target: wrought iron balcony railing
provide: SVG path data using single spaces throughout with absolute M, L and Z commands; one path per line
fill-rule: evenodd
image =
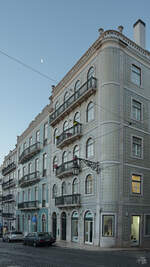
M 61 179 L 62 178 L 68 176 L 80 174 L 78 173 L 81 171 L 81 167 L 80 160 L 78 159 L 74 160 L 72 160 L 64 163 L 59 166 L 56 166 L 56 176 Z
M 2 215 L 2 217 L 9 218 L 14 218 L 14 213 L 6 212 L 8 213 L 3 212 Z
M 27 202 L 18 203 L 18 209 L 23 210 L 30 210 L 39 209 L 39 201 L 27 201 L 29 202 L 25 201 Z
M 87 81 L 73 94 L 55 111 L 50 115 L 49 120 L 51 126 L 55 126 L 56 124 L 57 123 L 69 113 L 67 112 L 69 112 L 75 108 L 84 101 L 91 95 L 96 92 L 97 84 L 97 79 L 93 77 L 92 77 Z
M 14 196 L 13 194 L 9 194 L 7 195 L 2 197 L 2 201 L 6 202 L 15 201 Z
M 82 133 L 82 124 L 81 124 L 77 122 L 75 122 L 75 123 L 72 127 L 68 129 L 63 132 L 62 133 L 61 135 L 57 136 L 56 141 L 57 139 L 56 144 L 58 148 L 62 148 L 67 145 L 68 145 L 73 142 L 77 139 L 81 137 Z
M 24 163 L 31 159 L 32 157 L 38 153 L 39 153 L 40 149 L 40 142 L 36 142 L 36 143 L 30 146 L 23 151 L 19 158 L 19 163 L 23 164 Z
M 80 194 L 75 194 L 71 195 L 67 195 L 61 196 L 55 198 L 55 205 L 61 208 L 68 207 L 72 207 L 79 206 L 81 205 L 80 198 Z
M 34 171 L 36 172 L 33 172 L 23 176 L 19 181 L 19 186 L 22 187 L 26 187 L 34 184 L 40 181 L 40 176 L 39 171 Z
M 3 183 L 2 185 L 2 189 L 5 190 L 9 188 L 14 187 L 16 183 L 14 180 L 15 179 L 12 179 L 8 181 Z
M 10 163 L 7 167 L 6 167 L 2 169 L 2 175 L 4 176 L 8 174 L 12 171 L 16 169 L 16 165 L 15 162 Z

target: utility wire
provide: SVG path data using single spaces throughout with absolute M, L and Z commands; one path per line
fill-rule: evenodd
M 38 74 L 44 78 L 45 78 L 51 81 L 56 82 L 57 82 L 56 80 L 51 78 L 47 75 L 43 73 L 29 65 L 18 59 L 14 57 L 9 55 L 5 52 L 1 50 L 0 49 L 0 53 L 5 56 L 21 65 L 26 68 L 31 70 L 32 71 Z

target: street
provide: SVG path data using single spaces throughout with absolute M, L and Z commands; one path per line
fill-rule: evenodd
M 114 267 L 150 266 L 150 251 L 126 250 L 118 251 L 120 250 L 107 250 L 93 251 L 77 249 L 72 249 L 59 247 L 55 245 L 50 247 L 38 247 L 36 248 L 28 246 L 25 246 L 21 243 L 4 243 L 0 240 L 0 267 L 32 267 L 36 266 L 37 267 L 94 267 L 105 267 L 109 266 Z

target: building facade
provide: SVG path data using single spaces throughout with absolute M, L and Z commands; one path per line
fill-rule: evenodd
M 17 159 L 17 149 L 15 148 L 14 150 L 10 151 L 8 155 L 4 158 L 4 161 L 1 169 L 2 179 L 2 226 L 8 230 L 14 230 L 16 227 L 16 179 Z
M 50 147 L 50 128 L 48 122 L 48 117 L 50 106 L 51 105 L 47 105 L 42 111 L 31 123 L 27 129 L 17 138 L 18 158 L 18 164 L 17 175 L 18 179 L 17 194 L 16 203 L 17 201 L 17 212 L 16 221 L 17 229 L 25 233 L 31 232 L 42 231 L 49 231 L 48 220 L 48 214 L 49 192 L 48 187 L 50 175 L 49 171 Z
M 150 244 L 150 198 L 149 193 L 150 183 L 149 178 L 150 170 L 149 166 L 150 148 L 150 121 L 149 117 L 150 99 L 149 77 L 150 73 L 150 54 L 145 48 L 145 23 L 139 19 L 134 25 L 134 43 L 123 34 L 123 27 L 119 25 L 118 30 L 99 30 L 100 36 L 95 42 L 53 90 L 50 99 L 53 110 L 50 115 L 51 137 L 51 157 L 50 202 L 50 221 L 51 229 L 58 240 L 63 240 L 107 247 L 146 246 Z

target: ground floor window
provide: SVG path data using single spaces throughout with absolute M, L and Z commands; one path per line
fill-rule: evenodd
M 42 216 L 42 232 L 46 232 L 46 215 L 44 213 Z
M 85 243 L 90 243 L 88 244 L 92 243 L 93 239 L 93 214 L 89 211 L 87 212 L 86 213 L 84 219 L 84 237 Z
M 28 215 L 28 230 L 27 228 L 28 232 L 28 234 L 31 230 L 31 217 L 32 216 Z
M 104 236 L 113 237 L 114 235 L 115 218 L 115 216 L 113 215 L 103 215 L 102 218 L 102 236 Z
M 72 228 L 72 241 L 77 242 L 78 242 L 78 212 L 75 211 L 72 215 L 72 222 L 71 220 Z
M 25 230 L 25 217 L 26 216 L 22 215 L 22 232 L 26 231 Z
M 145 235 L 150 235 L 150 213 L 149 215 L 145 215 Z

